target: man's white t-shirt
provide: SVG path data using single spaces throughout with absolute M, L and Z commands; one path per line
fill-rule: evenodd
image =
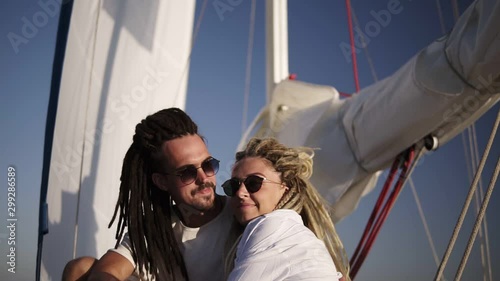
M 175 214 L 171 217 L 173 221 L 172 225 L 176 239 L 182 253 L 190 281 L 220 281 L 224 279 L 224 247 L 229 233 L 232 220 L 232 215 L 227 199 L 222 211 L 218 216 L 208 223 L 198 228 L 191 228 L 184 225 Z M 125 257 L 135 266 L 132 255 L 129 237 L 127 232 L 117 249 L 110 249 Z
M 241 281 L 248 280 L 270 281 L 283 280 L 316 280 L 339 280 L 343 275 L 337 270 L 331 257 L 323 241 L 319 240 L 312 231 L 305 226 L 299 214 L 292 210 L 281 209 L 253 219 L 246 227 L 237 248 L 235 266 L 229 277 L 230 281 L 237 280 Z

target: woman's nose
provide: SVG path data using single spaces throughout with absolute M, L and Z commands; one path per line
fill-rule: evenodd
M 247 191 L 246 187 L 242 181 L 241 183 L 240 181 L 238 190 L 236 190 L 235 195 L 236 196 L 240 198 L 245 197 L 249 195 L 248 190 Z

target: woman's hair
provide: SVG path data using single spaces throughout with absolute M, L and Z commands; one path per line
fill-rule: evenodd
M 348 281 L 349 279 L 349 268 L 348 259 L 342 243 L 337 234 L 334 225 L 330 216 L 331 207 L 312 185 L 309 180 L 312 174 L 313 168 L 312 153 L 312 149 L 308 148 L 289 148 L 280 143 L 276 139 L 270 138 L 264 139 L 252 138 L 249 142 L 244 150 L 236 153 L 236 162 L 248 157 L 259 157 L 268 160 L 274 169 L 281 174 L 281 182 L 290 189 L 285 192 L 275 208 L 276 209 L 288 209 L 295 210 L 302 218 L 306 227 L 308 227 L 319 239 L 323 241 L 337 268 Z M 236 250 L 236 245 L 239 241 L 243 228 L 234 225 L 230 236 L 231 240 L 226 247 L 228 254 L 225 263 L 227 274 L 230 272 L 234 265 L 234 261 Z M 239 231 L 238 235 L 233 233 Z
M 145 271 L 153 275 L 156 280 L 176 280 L 176 276 L 182 275 L 188 281 L 187 271 L 180 251 L 174 236 L 172 227 L 170 202 L 171 198 L 169 193 L 158 188 L 152 181 L 152 173 L 164 170 L 168 161 L 162 151 L 163 142 L 185 136 L 198 134 L 197 126 L 186 113 L 177 108 L 169 108 L 150 115 L 136 126 L 132 144 L 126 153 L 123 163 L 119 196 L 109 228 L 119 215 L 116 236 L 117 242 L 115 248 L 119 245 L 124 233 L 125 227 L 127 227 L 131 245 L 133 257 L 140 274 L 144 275 Z

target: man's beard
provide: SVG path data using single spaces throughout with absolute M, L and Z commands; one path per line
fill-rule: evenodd
M 193 190 L 192 195 L 197 199 L 191 204 L 193 204 L 191 207 L 201 212 L 205 212 L 210 210 L 214 208 L 215 194 L 215 184 L 212 182 L 208 182 L 201 185 L 197 188 L 198 189 Z M 209 194 L 204 195 L 196 194 L 196 193 L 205 189 L 206 188 L 211 188 L 213 192 Z

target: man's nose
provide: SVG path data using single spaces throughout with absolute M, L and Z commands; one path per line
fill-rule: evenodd
M 198 183 L 203 183 L 208 177 L 202 168 L 201 167 L 197 169 L 197 174 L 196 181 L 200 182 Z

